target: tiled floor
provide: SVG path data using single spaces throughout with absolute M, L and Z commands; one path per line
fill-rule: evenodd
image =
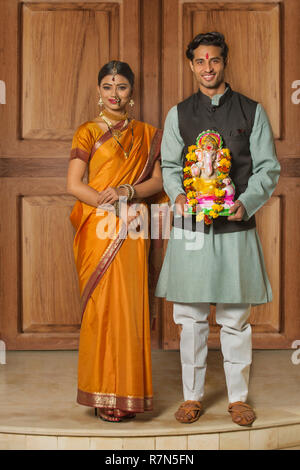
M 95 418 L 93 409 L 76 404 L 77 351 L 7 351 L 7 365 L 0 365 L 0 449 L 184 449 L 272 449 L 296 447 L 300 445 L 300 365 L 293 364 L 291 358 L 293 351 L 268 351 L 253 351 L 253 361 L 249 394 L 249 403 L 253 405 L 258 417 L 251 428 L 243 428 L 233 424 L 227 410 L 227 399 L 221 352 L 209 350 L 204 413 L 197 422 L 189 425 L 182 425 L 175 420 L 174 413 L 182 400 L 179 353 L 172 351 L 153 351 L 153 375 L 155 410 L 138 416 L 134 421 L 118 423 L 107 423 Z

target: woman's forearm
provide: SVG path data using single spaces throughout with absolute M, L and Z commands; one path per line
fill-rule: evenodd
M 74 186 L 68 187 L 67 191 L 81 201 L 85 203 L 94 207 L 98 207 L 99 192 L 85 183 L 81 182 Z M 135 198 L 139 199 L 151 196 L 162 191 L 163 187 L 161 178 L 156 178 L 154 177 L 144 182 L 134 186 L 135 192 Z
M 81 182 L 73 186 L 67 188 L 68 193 L 71 194 L 81 201 L 89 205 L 94 207 L 98 207 L 98 203 L 97 202 L 99 197 L 99 193 L 93 188 L 86 184 L 82 182 Z
M 162 179 L 160 178 L 150 178 L 150 179 L 146 181 L 135 186 L 134 187 L 135 191 L 135 195 L 134 197 L 138 199 L 141 198 L 148 197 L 158 193 L 163 189 Z

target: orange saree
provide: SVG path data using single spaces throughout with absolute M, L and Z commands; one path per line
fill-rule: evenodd
M 73 208 L 70 219 L 76 231 L 73 248 L 78 275 L 81 298 L 82 320 L 80 334 L 78 369 L 78 387 L 77 402 L 83 405 L 102 408 L 116 408 L 130 412 L 141 412 L 152 409 L 152 382 L 148 290 L 148 255 L 150 242 L 149 238 L 126 238 L 127 228 L 120 218 L 116 218 L 116 229 L 111 233 L 111 229 L 106 227 L 107 212 L 101 211 L 78 200 Z M 79 127 L 73 139 L 71 158 L 80 158 L 89 163 L 89 185 L 98 191 L 128 183 L 134 185 L 148 178 L 159 155 L 161 132 L 148 124 L 132 120 L 119 139 L 124 149 L 129 149 L 132 141 L 131 125 L 134 133 L 133 147 L 127 160 L 121 148 L 108 131 L 104 133 L 95 122 L 88 122 Z M 103 236 L 104 226 L 109 236 Z

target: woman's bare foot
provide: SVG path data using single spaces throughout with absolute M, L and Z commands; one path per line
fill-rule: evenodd
M 123 411 L 119 409 L 114 409 L 114 416 L 119 418 L 122 419 L 131 419 L 135 417 L 136 415 L 134 413 L 126 411 Z
M 112 422 L 120 422 L 123 420 L 119 417 L 114 415 L 114 411 L 116 410 L 111 409 L 107 409 L 101 408 L 99 409 L 98 410 L 98 415 L 103 421 Z

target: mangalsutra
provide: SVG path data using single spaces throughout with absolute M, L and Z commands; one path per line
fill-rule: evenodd
M 132 135 L 131 143 L 130 147 L 128 151 L 125 151 L 124 147 L 123 146 L 118 139 L 121 137 L 121 131 L 113 129 L 112 127 L 112 123 L 109 122 L 107 118 L 104 117 L 106 116 L 101 116 L 101 117 L 105 123 L 106 123 L 111 134 L 115 141 L 116 141 L 123 151 L 124 155 L 126 159 L 128 158 L 132 149 L 134 141 L 133 126 L 131 122 L 131 137 Z M 122 129 L 125 127 L 126 123 L 126 121 L 125 121 L 123 126 Z
M 110 127 L 109 129 L 112 135 L 115 140 L 119 145 L 123 151 L 124 155 L 126 159 L 128 158 L 132 149 L 134 141 L 133 126 L 131 122 L 131 143 L 130 147 L 128 151 L 125 151 L 124 147 L 123 146 L 115 135 L 113 135 L 112 130 Z

